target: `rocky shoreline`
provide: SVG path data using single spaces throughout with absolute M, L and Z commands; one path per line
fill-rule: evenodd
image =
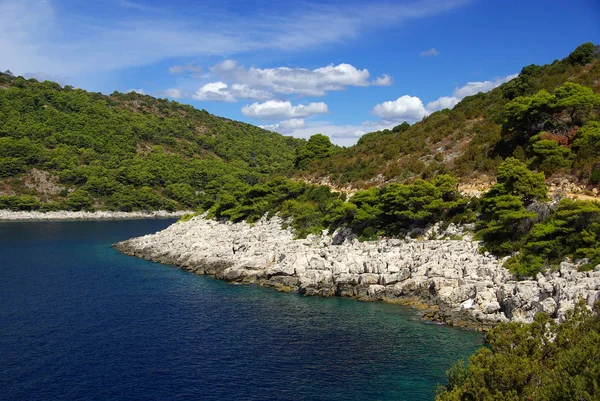
M 61 221 L 84 220 L 123 220 L 138 219 L 161 218 L 178 218 L 189 212 L 180 211 L 174 212 L 162 211 L 140 212 L 124 212 L 102 211 L 89 212 L 83 211 L 54 211 L 48 212 L 26 211 L 20 211 L 0 210 L 0 222 L 17 221 Z
M 467 235 L 461 240 L 443 240 L 386 239 L 370 242 L 360 242 L 348 232 L 338 232 L 333 235 L 311 236 L 302 240 L 294 240 L 292 230 L 281 228 L 282 221 L 276 217 L 269 220 L 263 219 L 254 224 L 218 222 L 198 216 L 188 221 L 177 223 L 158 233 L 124 241 L 114 245 L 123 253 L 175 266 L 197 274 L 209 274 L 226 281 L 238 283 L 251 283 L 273 287 L 282 291 L 296 291 L 306 295 L 351 297 L 362 300 L 404 303 L 422 307 L 426 318 L 454 325 L 485 330 L 501 322 L 512 321 L 531 322 L 537 312 L 544 311 L 560 321 L 579 298 L 584 298 L 590 306 L 600 298 L 600 265 L 592 272 L 579 272 L 569 262 L 563 262 L 557 270 L 538 275 L 535 280 L 517 281 L 494 256 L 479 253 L 479 244 Z

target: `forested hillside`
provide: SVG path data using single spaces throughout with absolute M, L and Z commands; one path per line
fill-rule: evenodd
M 73 210 L 99 208 L 125 211 L 151 209 L 194 209 L 201 199 L 219 199 L 221 194 L 244 189 L 272 175 L 289 173 L 294 164 L 295 150 L 304 141 L 263 130 L 254 126 L 214 116 L 205 111 L 175 102 L 134 93 L 123 94 L 116 92 L 109 96 L 60 85 L 49 81 L 40 82 L 0 72 L 0 208 L 26 209 L 69 209 Z
M 489 92 L 467 97 L 453 108 L 435 112 L 414 125 L 402 124 L 391 130 L 378 131 L 364 135 L 355 146 L 339 151 L 328 157 L 314 160 L 298 174 L 303 177 L 316 180 L 326 177 L 336 185 L 369 186 L 388 181 L 404 181 L 431 177 L 441 173 L 451 173 L 463 179 L 482 173 L 494 176 L 503 159 L 512 156 L 527 163 L 529 167 L 545 173 L 546 177 L 562 174 L 573 180 L 596 183 L 600 181 L 600 47 L 587 42 L 577 48 L 567 57 L 544 66 L 532 65 L 523 68 L 518 77 Z
M 523 68 L 518 77 L 489 92 L 467 97 L 453 108 L 435 112 L 413 126 L 403 123 L 392 129 L 365 134 L 354 147 L 343 149 L 332 145 L 327 136 L 316 134 L 308 141 L 287 137 L 254 126 L 217 117 L 188 105 L 134 93 L 106 95 L 0 73 L 0 208 L 21 209 L 101 209 L 122 210 L 211 208 L 214 204 L 231 205 L 254 184 L 263 183 L 276 176 L 291 176 L 310 181 L 328 180 L 335 185 L 362 188 L 394 182 L 411 183 L 418 178 L 430 179 L 448 173 L 463 181 L 484 174 L 495 178 L 502 160 L 513 157 L 548 178 L 557 177 L 592 185 L 600 183 L 600 47 L 586 42 L 565 58 L 543 66 L 531 65 Z

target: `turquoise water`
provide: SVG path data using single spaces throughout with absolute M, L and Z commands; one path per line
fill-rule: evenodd
M 0 223 L 0 400 L 52 400 L 57 399 L 118 400 L 429 400 L 434 397 L 436 384 L 444 382 L 446 369 L 460 358 L 465 358 L 483 344 L 483 335 L 426 323 L 418 319 L 414 310 L 400 306 L 332 298 L 309 298 L 252 286 L 238 286 L 186 273 L 174 268 L 122 255 L 110 247 L 112 243 L 134 236 L 158 231 L 172 222 L 167 220 L 134 221 L 25 223 Z

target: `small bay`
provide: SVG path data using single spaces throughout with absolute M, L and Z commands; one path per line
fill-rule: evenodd
M 419 319 L 414 309 L 400 306 L 335 298 L 309 298 L 253 286 L 238 286 L 187 273 L 174 268 L 123 255 L 111 247 L 111 243 L 163 229 L 174 220 L 0 223 L 0 400 L 78 399 L 95 400 L 162 400 L 166 399 L 247 400 L 433 400 L 436 384 L 444 382 L 446 370 L 458 359 L 467 357 L 484 343 L 482 334 L 428 323 Z

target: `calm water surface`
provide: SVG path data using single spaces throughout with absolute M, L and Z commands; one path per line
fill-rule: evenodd
M 436 384 L 444 382 L 445 370 L 460 358 L 465 358 L 484 343 L 480 334 L 425 323 L 419 320 L 412 309 L 378 303 L 367 303 L 344 299 L 307 298 L 251 286 L 237 286 L 183 272 L 174 268 L 122 255 L 109 246 L 113 243 L 130 237 L 158 231 L 170 224 L 172 220 L 142 220 L 136 221 L 16 223 L 0 223 L 0 400 L 46 400 L 67 399 L 106 400 L 428 400 L 434 397 Z

